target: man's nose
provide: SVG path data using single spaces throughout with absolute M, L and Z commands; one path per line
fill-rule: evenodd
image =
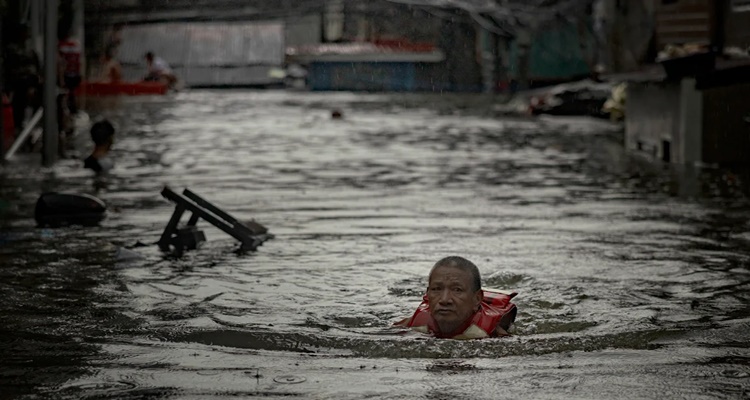
M 449 304 L 453 302 L 452 296 L 450 291 L 448 290 L 443 290 L 440 294 L 438 301 L 441 304 Z

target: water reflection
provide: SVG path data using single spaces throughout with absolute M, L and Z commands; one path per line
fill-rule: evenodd
M 736 397 L 748 364 L 741 354 L 747 341 L 749 208 L 742 184 L 720 169 L 681 170 L 645 163 L 622 152 L 620 129 L 605 122 L 573 118 L 497 119 L 486 109 L 465 107 L 468 98 L 457 96 L 368 95 L 233 91 L 195 91 L 155 99 L 123 99 L 117 108 L 91 109 L 117 122 L 116 169 L 96 194 L 110 206 L 109 217 L 96 229 L 37 230 L 33 225 L 33 205 L 40 190 L 94 191 L 93 176 L 80 168 L 80 160 L 63 160 L 54 170 L 29 170 L 30 163 L 7 167 L 0 175 L 0 197 L 3 201 L 0 292 L 7 299 L 0 311 L 4 323 L 2 369 L 11 372 L 25 366 L 15 346 L 34 356 L 32 366 L 54 372 L 30 377 L 12 395 L 34 391 L 61 398 L 112 396 L 123 398 L 156 397 L 293 396 L 330 398 L 463 396 L 478 387 L 490 394 L 500 386 L 511 395 L 542 397 L 574 392 L 585 398 L 614 397 L 626 388 L 638 398 L 657 394 L 691 397 Z M 465 255 L 479 266 L 487 286 L 516 290 L 519 310 L 515 337 L 471 342 L 440 341 L 391 329 L 390 323 L 411 313 L 420 300 L 430 265 L 449 254 Z M 233 239 L 206 225 L 206 246 L 179 259 L 163 256 L 154 245 L 174 207 L 158 194 L 165 183 L 174 188 L 189 187 L 242 220 L 256 218 L 277 236 L 254 253 L 237 256 Z M 117 262 L 115 253 L 124 246 L 141 257 Z M 302 375 L 305 381 L 292 385 L 273 378 Z M 332 108 L 341 109 L 346 119 L 330 120 Z M 16 382 L 13 374 L 1 377 L 3 386 Z

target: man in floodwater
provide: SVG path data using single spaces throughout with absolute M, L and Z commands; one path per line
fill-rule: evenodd
M 482 289 L 480 274 L 475 264 L 463 257 L 451 256 L 439 260 L 433 267 L 429 275 L 427 291 L 422 303 L 412 317 L 399 322 L 395 325 L 407 327 L 442 338 L 465 339 L 474 339 L 509 335 L 508 331 L 516 316 L 517 310 L 515 305 L 509 301 L 517 294 Z
M 92 140 L 94 144 L 94 148 L 91 154 L 84 161 L 84 168 L 88 168 L 93 170 L 99 175 L 106 174 L 113 168 L 114 164 L 110 158 L 109 153 L 114 142 L 115 128 L 107 119 L 96 122 L 92 126 L 90 132 Z

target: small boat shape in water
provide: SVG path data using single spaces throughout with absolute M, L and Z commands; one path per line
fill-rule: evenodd
M 130 82 L 120 81 L 122 82 L 82 82 L 76 91 L 76 95 L 104 96 L 123 95 L 162 95 L 166 94 L 168 90 L 168 86 L 161 82 L 142 81 Z

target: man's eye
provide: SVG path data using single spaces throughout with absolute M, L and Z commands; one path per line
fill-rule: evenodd
M 455 292 L 463 292 L 463 289 L 459 287 L 454 287 L 453 290 Z

